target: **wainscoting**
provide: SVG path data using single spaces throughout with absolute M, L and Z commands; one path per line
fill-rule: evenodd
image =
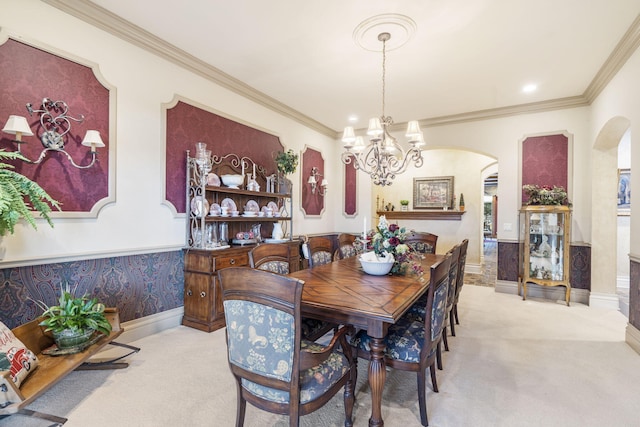
M 120 321 L 125 322 L 145 317 L 183 306 L 184 279 L 183 274 L 183 254 L 181 250 L 175 251 L 154 253 L 28 266 L 0 269 L 0 320 L 12 328 L 36 318 L 42 313 L 33 300 L 42 301 L 49 305 L 54 304 L 57 300 L 61 284 L 67 283 L 76 288 L 76 294 L 88 294 L 96 297 L 107 306 L 116 307 L 120 310 Z

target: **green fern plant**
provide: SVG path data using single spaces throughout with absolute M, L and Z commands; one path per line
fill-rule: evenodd
M 36 183 L 23 175 L 14 171 L 14 165 L 1 162 L 5 160 L 12 160 L 17 159 L 28 160 L 18 152 L 7 152 L 0 149 L 0 237 L 8 233 L 13 234 L 15 225 L 22 218 L 36 230 L 37 227 L 33 211 L 37 211 L 48 223 L 53 228 L 53 223 L 49 215 L 54 207 L 60 211 L 60 204 L 55 200 L 41 187 Z

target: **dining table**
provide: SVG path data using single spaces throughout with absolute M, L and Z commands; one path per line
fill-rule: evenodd
M 370 348 L 371 357 L 368 369 L 368 381 L 371 393 L 371 414 L 368 426 L 375 427 L 383 426 L 382 411 L 382 394 L 386 378 L 386 371 L 384 359 L 385 339 L 389 326 L 397 322 L 403 315 L 428 289 L 430 277 L 430 266 L 444 259 L 444 255 L 425 254 L 420 261 L 424 271 L 422 275 L 410 273 L 406 275 L 370 275 L 364 272 L 356 256 L 292 273 L 289 275 L 304 281 L 301 310 L 303 316 L 367 330 L 367 334 L 371 337 Z

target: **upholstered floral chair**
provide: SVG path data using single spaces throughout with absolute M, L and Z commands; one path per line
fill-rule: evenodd
M 426 368 L 430 370 L 433 391 L 438 392 L 436 376 L 436 360 L 440 345 L 445 321 L 447 300 L 449 284 L 449 271 L 451 256 L 446 254 L 445 259 L 431 266 L 430 285 L 427 292 L 427 300 L 425 310 L 429 322 L 412 321 L 407 318 L 403 318 L 397 323 L 391 326 L 385 339 L 385 362 L 387 366 L 405 371 L 416 372 L 418 381 L 418 398 L 422 425 L 427 427 L 428 423 L 426 400 Z M 357 352 L 358 357 L 370 359 L 370 338 L 365 331 L 359 331 L 351 341 Z
M 455 324 L 459 324 L 459 320 L 457 308 L 460 293 L 463 285 L 466 260 L 468 244 L 468 239 L 464 239 L 461 244 L 460 254 L 459 258 L 458 267 L 458 272 L 456 280 L 456 287 L 455 298 L 453 303 L 453 307 L 450 313 L 450 319 L 449 323 L 451 330 L 451 335 L 455 337 Z
M 338 247 L 334 253 L 333 259 L 338 260 L 347 258 L 355 256 L 359 253 L 354 243 L 356 242 L 356 236 L 352 234 L 344 233 L 338 234 Z
M 327 264 L 333 261 L 333 244 L 331 239 L 323 237 L 312 237 L 306 242 L 309 253 L 309 267 L 313 268 L 317 266 Z
M 289 246 L 281 244 L 265 243 L 254 247 L 249 253 L 250 267 L 272 272 L 277 274 L 286 275 L 290 273 L 289 262 Z M 302 336 L 306 339 L 314 341 L 326 334 L 337 326 L 337 325 L 317 319 L 302 317 Z
M 289 265 L 289 246 L 281 244 L 268 243 L 264 243 L 253 248 L 249 253 L 249 260 L 251 268 L 256 268 L 284 275 L 289 274 L 290 270 Z
M 290 415 L 290 426 L 299 426 L 299 416 L 309 414 L 326 403 L 344 386 L 345 426 L 352 427 L 352 414 L 354 399 L 355 364 L 345 336 L 347 329 L 343 328 L 336 332 L 328 345 L 324 346 L 303 339 L 301 333 L 301 319 L 300 312 L 303 281 L 265 271 L 243 267 L 233 267 L 218 271 L 227 328 L 228 363 L 237 383 L 238 402 L 236 426 L 243 427 L 247 402 L 267 412 Z
M 438 237 L 437 235 L 431 233 L 411 231 L 407 236 L 404 242 L 406 244 L 413 248 L 414 251 L 421 253 L 435 254 Z

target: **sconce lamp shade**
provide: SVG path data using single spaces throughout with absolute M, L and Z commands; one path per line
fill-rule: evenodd
M 322 188 L 323 187 L 327 187 L 328 186 L 328 182 L 327 179 L 323 179 L 321 183 Z
M 97 147 L 101 148 L 106 146 L 105 145 L 102 140 L 99 131 L 95 130 L 88 130 L 86 133 L 81 145 L 91 147 L 91 151 L 95 153 Z
M 31 130 L 25 117 L 16 115 L 10 115 L 8 120 L 5 125 L 2 131 L 6 133 L 16 135 L 16 140 L 20 141 L 22 135 L 29 136 L 33 136 Z
M 308 183 L 311 184 L 316 184 L 316 179 L 314 175 L 311 175 L 308 179 Z
M 408 123 L 406 135 L 405 136 L 411 141 L 417 141 L 420 136 L 421 132 L 420 128 L 419 123 L 418 121 L 409 121 Z
M 342 141 L 344 144 L 344 148 L 351 148 L 356 139 L 355 135 L 354 128 L 350 126 L 344 128 L 343 137 L 342 136 Z

